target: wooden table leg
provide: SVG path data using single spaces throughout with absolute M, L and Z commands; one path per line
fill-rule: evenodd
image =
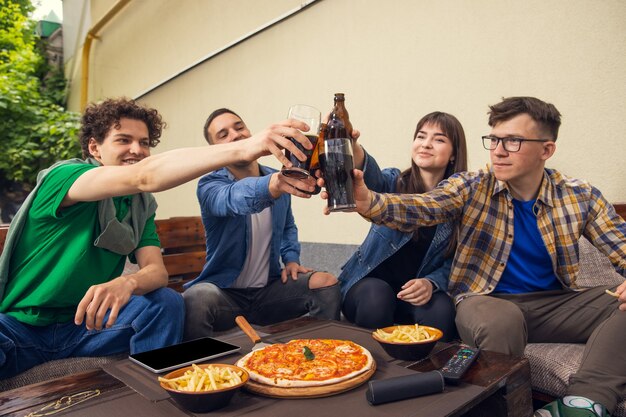
M 530 376 L 530 366 L 527 360 L 524 360 L 519 369 L 507 377 L 503 382 L 504 385 L 495 393 L 483 401 L 477 406 L 462 417 L 493 417 L 497 416 L 516 417 L 531 417 L 533 412 Z

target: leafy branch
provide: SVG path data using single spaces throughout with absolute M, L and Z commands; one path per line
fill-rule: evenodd
M 80 156 L 80 147 L 76 139 L 79 127 L 79 114 L 67 111 L 64 107 L 65 99 L 64 95 L 65 83 L 62 70 L 51 68 L 47 63 L 44 50 L 34 33 L 35 22 L 28 17 L 33 8 L 29 0 L 0 0 L 0 180 L 5 183 L 16 182 L 34 186 L 37 173 L 58 160 Z

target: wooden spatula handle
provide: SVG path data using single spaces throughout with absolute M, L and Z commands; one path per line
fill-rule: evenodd
M 235 321 L 241 329 L 255 344 L 260 342 L 261 338 L 244 317 L 240 315 L 235 318 Z

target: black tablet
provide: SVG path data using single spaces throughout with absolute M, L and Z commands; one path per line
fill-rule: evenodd
M 205 337 L 166 347 L 129 355 L 130 360 L 146 368 L 155 373 L 159 373 L 168 371 L 194 363 L 198 363 L 239 351 L 241 347 L 213 338 Z

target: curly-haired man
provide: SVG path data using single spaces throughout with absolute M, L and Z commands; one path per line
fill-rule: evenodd
M 48 360 L 78 356 L 97 356 L 128 352 L 135 353 L 179 342 L 183 336 L 184 306 L 181 295 L 167 288 L 168 275 L 163 263 L 154 221 L 156 203 L 150 192 L 166 190 L 228 164 L 255 160 L 262 155 L 273 154 L 284 164 L 290 164 L 279 148 L 286 147 L 297 154 L 297 148 L 285 137 L 294 137 L 309 148 L 309 143 L 299 130 L 307 130 L 306 124 L 291 120 L 275 124 L 244 143 L 238 142 L 223 146 L 180 149 L 150 156 L 150 149 L 158 144 L 164 124 L 156 110 L 147 108 L 127 99 L 116 99 L 89 106 L 83 115 L 80 140 L 85 158 L 59 162 L 39 174 L 38 183 L 12 222 L 0 263 L 0 379 L 9 377 Z M 122 275 L 127 257 L 140 266 L 136 274 Z

